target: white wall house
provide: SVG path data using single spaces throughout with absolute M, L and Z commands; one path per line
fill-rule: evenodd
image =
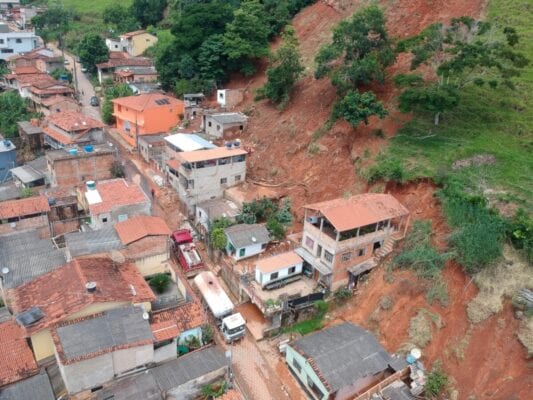
M 110 52 L 111 51 L 122 51 L 121 43 L 120 39 L 114 39 L 107 38 L 105 41 L 106 45 Z
M 22 31 L 10 31 L 9 27 L 5 24 L 0 24 L 0 59 L 5 60 L 11 56 L 30 51 L 38 47 L 40 39 L 34 32 Z
M 270 240 L 268 231 L 263 225 L 257 224 L 238 224 L 225 229 L 224 232 L 227 239 L 226 253 L 237 261 L 246 258 L 259 254 L 265 251 L 266 247 Z
M 283 253 L 258 260 L 256 264 L 255 277 L 256 282 L 260 284 L 264 288 L 267 284 L 285 279 L 302 273 L 303 259 L 293 251 Z

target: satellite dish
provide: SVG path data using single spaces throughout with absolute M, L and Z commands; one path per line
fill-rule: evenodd
M 10 271 L 8 267 L 3 267 L 1 270 L 2 274 L 5 275 L 9 273 Z
M 142 315 L 142 316 L 144 320 L 148 320 L 149 318 L 149 314 L 146 312 L 145 311 Z

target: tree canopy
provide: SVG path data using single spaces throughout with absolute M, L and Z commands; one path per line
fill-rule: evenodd
M 57 1 L 49 2 L 47 9 L 42 13 L 32 18 L 32 24 L 36 29 L 38 34 L 46 40 L 58 40 L 61 48 L 62 44 L 62 36 L 68 31 L 71 22 L 74 16 L 74 12 L 65 8 L 61 3 Z
M 118 35 L 138 29 L 139 24 L 135 17 L 129 8 L 119 3 L 113 3 L 106 8 L 103 13 L 103 19 L 104 23 L 111 27 L 114 34 Z
M 97 34 L 93 33 L 87 33 L 82 39 L 78 46 L 78 51 L 80 62 L 89 72 L 94 73 L 96 70 L 96 64 L 104 62 L 108 59 L 108 49 L 103 38 Z
M 131 8 L 132 13 L 135 18 L 143 28 L 150 26 L 154 26 L 162 20 L 164 12 L 167 6 L 167 0 L 133 0 Z
M 132 89 L 130 88 L 128 84 L 124 83 L 108 87 L 105 91 L 105 97 L 104 101 L 102 105 L 102 119 L 106 124 L 110 124 L 114 123 L 113 109 L 113 105 L 111 100 L 122 97 L 132 96 L 134 94 Z
M 377 99 L 374 93 L 370 91 L 362 93 L 356 90 L 347 92 L 347 95 L 334 106 L 333 115 L 334 119 L 343 118 L 353 126 L 357 126 L 361 121 L 368 125 L 368 118 L 373 115 L 383 118 L 388 114 L 384 107 Z
M 0 95 L 0 133 L 7 138 L 16 137 L 18 134 L 18 129 L 17 122 L 27 120 L 30 114 L 27 109 L 27 105 L 24 99 L 23 99 L 15 92 L 5 92 Z

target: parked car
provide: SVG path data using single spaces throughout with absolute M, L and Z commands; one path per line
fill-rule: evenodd
M 87 72 L 87 68 L 83 67 L 81 68 L 81 72 L 86 73 Z
M 90 105 L 93 106 L 99 106 L 99 102 L 98 97 L 94 96 L 92 96 L 90 100 Z

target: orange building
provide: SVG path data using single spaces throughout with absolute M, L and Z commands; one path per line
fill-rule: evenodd
M 113 115 L 115 116 L 117 129 L 124 139 L 131 145 L 137 147 L 138 136 L 157 134 L 167 132 L 177 125 L 180 120 L 180 114 L 184 114 L 184 105 L 183 101 L 158 93 L 149 93 L 141 95 L 125 97 L 112 100 L 114 109 Z

